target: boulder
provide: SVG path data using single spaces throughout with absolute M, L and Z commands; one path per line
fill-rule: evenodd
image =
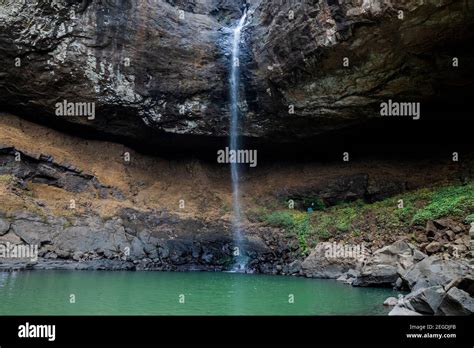
M 398 303 L 398 299 L 394 297 L 390 297 L 386 299 L 383 304 L 385 305 L 383 306 L 390 306 L 392 307 L 397 305 Z
M 448 229 L 454 231 L 455 233 L 459 233 L 463 231 L 465 229 L 463 225 L 453 220 L 448 218 L 443 218 L 445 219 L 439 219 L 434 221 L 434 225 L 440 229 Z
M 424 259 L 412 267 L 408 272 L 401 274 L 402 279 L 405 286 L 412 291 L 439 285 L 446 285 L 453 280 L 459 277 L 463 277 L 472 274 L 472 270 L 468 263 L 461 260 L 444 260 L 440 255 L 434 255 Z
M 17 236 L 17 235 L 10 231 L 2 236 L 0 236 L 0 244 L 4 244 L 8 243 L 13 244 L 23 244 L 23 242 L 20 237 Z
M 425 250 L 428 254 L 432 254 L 438 252 L 442 250 L 442 245 L 440 242 L 434 241 L 432 242 L 426 246 Z
M 301 268 L 301 261 L 297 260 L 296 260 L 292 262 L 288 265 L 288 274 L 297 274 L 300 272 Z
M 455 287 L 466 292 L 471 296 L 474 296 L 474 279 L 473 275 L 468 275 L 465 277 L 460 277 L 456 278 L 453 280 L 447 285 L 444 288 L 446 292 L 450 290 L 451 288 Z
M 447 293 L 440 305 L 439 304 L 438 314 L 445 315 L 472 315 L 474 312 L 474 298 L 464 291 L 453 286 Z
M 352 283 L 353 286 L 364 287 L 374 286 L 387 287 L 393 287 L 395 284 L 399 276 L 397 271 L 397 267 L 393 265 L 383 264 L 378 265 L 374 265 L 367 267 L 363 268 L 361 273 Z
M 434 286 L 429 288 L 422 288 L 415 291 L 405 296 L 403 302 L 403 306 L 409 309 L 417 312 L 423 314 L 430 315 L 434 315 L 437 311 L 445 295 L 445 292 L 442 286 Z
M 426 231 L 422 230 L 417 230 L 415 233 L 415 240 L 419 243 L 423 243 L 428 242 L 428 239 Z
M 337 280 L 351 285 L 360 274 L 360 272 L 356 270 L 352 269 L 340 276 Z
M 2 236 L 6 234 L 9 230 L 10 228 L 10 224 L 7 220 L 0 218 L 0 236 Z
M 57 226 L 56 225 L 41 221 L 37 221 L 35 217 L 34 219 L 24 219 L 16 220 L 12 222 L 12 228 L 13 232 L 21 238 L 25 242 L 30 245 L 39 245 L 43 243 L 50 243 L 54 237 L 58 232 Z
M 403 240 L 401 240 L 375 251 L 373 255 L 362 268 L 361 273 L 352 284 L 355 286 L 394 286 L 400 275 L 406 273 L 413 265 L 426 257 L 426 256 L 412 245 Z
M 397 306 L 395 306 L 389 313 L 388 315 L 391 316 L 420 316 L 421 314 L 403 307 Z
M 331 257 L 327 257 L 326 249 L 332 247 L 332 243 L 319 243 L 316 247 L 304 261 L 301 265 L 302 274 L 311 278 L 321 278 L 336 279 L 340 277 L 351 269 L 360 269 L 360 264 L 359 260 L 351 258 Z

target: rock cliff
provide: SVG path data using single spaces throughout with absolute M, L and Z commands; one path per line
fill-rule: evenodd
M 0 3 L 0 102 L 5 110 L 28 116 L 36 121 L 62 126 L 71 124 L 84 126 L 86 130 L 151 144 L 173 140 L 185 135 L 203 137 L 192 146 L 203 146 L 207 138 L 222 138 L 228 136 L 229 120 L 228 103 L 229 29 L 241 15 L 245 1 L 215 0 L 192 1 L 170 0 L 133 1 L 129 0 L 69 0 L 28 2 L 10 1 Z M 288 1 L 248 0 L 249 22 L 244 30 L 241 61 L 243 77 L 242 87 L 245 98 L 240 107 L 247 114 L 240 133 L 251 138 L 285 142 L 316 135 L 357 124 L 378 115 L 380 102 L 389 99 L 424 102 L 429 110 L 431 103 L 469 96 L 473 78 L 472 49 L 474 0 L 417 1 L 409 0 L 392 2 L 379 0 L 362 1 L 314 0 Z M 82 117 L 59 117 L 55 115 L 55 104 L 64 101 L 96 103 L 95 117 L 92 121 Z M 458 58 L 459 66 L 453 67 L 453 58 Z M 78 133 L 82 127 L 74 126 L 72 130 Z

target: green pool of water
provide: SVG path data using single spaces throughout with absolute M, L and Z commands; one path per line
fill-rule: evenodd
M 382 304 L 387 297 L 398 295 L 390 289 L 356 288 L 331 280 L 320 280 L 292 277 L 222 273 L 172 273 L 150 272 L 93 272 L 71 271 L 25 271 L 27 272 L 0 273 L 0 315 L 385 315 L 388 311 Z M 71 295 L 75 295 L 75 303 L 71 303 Z

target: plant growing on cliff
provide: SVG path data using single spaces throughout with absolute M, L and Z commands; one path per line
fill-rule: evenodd
M 468 223 L 474 222 L 474 183 L 465 184 L 459 184 L 434 188 L 425 188 L 408 192 L 370 204 L 360 201 L 339 204 L 311 214 L 304 212 L 292 210 L 278 210 L 271 213 L 262 212 L 260 221 L 264 222 L 271 226 L 283 228 L 296 238 L 303 255 L 317 242 L 327 240 L 332 237 L 342 237 L 346 236 L 361 237 L 370 226 L 380 233 L 409 233 L 412 229 L 412 225 L 423 225 L 429 220 L 450 216 L 459 218 Z M 402 199 L 403 204 L 399 205 Z
M 467 185 L 453 185 L 444 187 L 437 190 L 432 193 L 429 203 L 424 207 L 416 212 L 411 222 L 418 225 L 426 223 L 426 221 L 448 216 L 463 217 L 474 211 L 474 185 L 471 183 Z
M 309 249 L 307 239 L 310 229 L 310 223 L 309 214 L 305 213 L 298 213 L 294 215 L 294 224 L 293 231 L 296 235 L 298 239 L 301 252 L 302 256 L 305 256 L 309 254 Z
M 311 229 L 309 214 L 307 213 L 295 211 L 276 211 L 271 213 L 264 216 L 264 221 L 271 226 L 276 227 L 285 228 L 290 234 L 295 235 L 298 240 L 299 245 L 301 252 L 303 256 L 309 254 L 309 248 L 307 238 Z
M 292 228 L 294 225 L 293 213 L 286 211 L 276 211 L 271 213 L 264 216 L 264 221 L 268 224 L 274 227 L 288 228 Z

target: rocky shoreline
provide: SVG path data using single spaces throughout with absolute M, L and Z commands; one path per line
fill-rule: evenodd
M 353 286 L 364 287 L 391 287 L 402 292 L 410 292 L 404 296 L 400 293 L 399 298 L 388 298 L 383 305 L 394 307 L 388 315 L 471 315 L 474 311 L 474 272 L 472 255 L 468 251 L 473 242 L 474 234 L 474 224 L 472 224 L 468 236 L 460 225 L 449 219 L 443 219 L 435 221 L 428 221 L 426 229 L 426 242 L 421 244 L 427 254 L 421 251 L 407 240 L 401 240 L 377 250 L 371 254 L 358 259 L 354 258 L 328 258 L 325 253 L 331 243 L 321 243 L 302 264 L 302 274 L 308 277 L 336 279 Z M 456 235 L 455 230 L 459 236 L 452 244 L 444 237 L 448 234 L 453 241 Z
M 343 245 L 329 242 L 319 243 L 309 256 L 303 258 L 286 246 L 282 234 L 275 233 L 274 229 L 261 227 L 249 233 L 244 243 L 246 253 L 250 260 L 247 272 L 252 273 L 290 275 L 312 278 L 333 279 L 358 287 L 391 287 L 407 294 L 385 300 L 385 305 L 394 306 L 389 315 L 471 315 L 474 310 L 474 274 L 471 255 L 468 246 L 474 233 L 474 224 L 469 232 L 459 224 L 447 218 L 428 222 L 425 230 L 427 242 L 421 244 L 423 252 L 408 240 L 404 239 L 374 251 L 364 249 L 356 255 L 328 254 L 329 249 Z M 89 217 L 78 220 L 71 226 L 65 218 L 44 218 L 25 212 L 14 215 L 13 220 L 0 217 L 0 242 L 14 245 L 23 243 L 40 245 L 37 260 L 5 260 L 0 263 L 0 271 L 34 270 L 186 271 L 224 271 L 229 269 L 232 263 L 233 244 L 228 226 L 203 224 L 197 220 L 182 221 L 165 212 L 148 214 L 125 208 L 119 216 L 103 223 L 100 218 Z M 191 234 L 174 235 L 172 229 L 198 231 Z M 434 243 L 440 244 L 440 248 L 433 248 Z
M 211 223 L 192 218 L 184 219 L 164 211 L 142 212 L 131 209 L 124 209 L 115 217 L 104 221 L 100 216 L 87 216 L 76 219 L 72 222 L 64 217 L 41 216 L 25 211 L 13 214 L 9 219 L 0 217 L 0 243 L 38 245 L 38 262 L 19 262 L 15 260 L 0 263 L 0 269 L 96 269 L 111 270 L 118 269 L 172 271 L 186 271 L 196 270 L 219 271 L 228 269 L 232 264 L 233 240 L 230 228 L 226 223 Z M 244 242 L 246 253 L 251 260 L 249 268 L 252 272 L 269 273 L 275 268 L 281 268 L 279 260 L 284 259 L 279 251 L 272 244 L 274 239 L 272 231 L 259 227 L 258 231 L 263 237 L 249 234 Z M 173 231 L 180 231 L 179 236 Z

